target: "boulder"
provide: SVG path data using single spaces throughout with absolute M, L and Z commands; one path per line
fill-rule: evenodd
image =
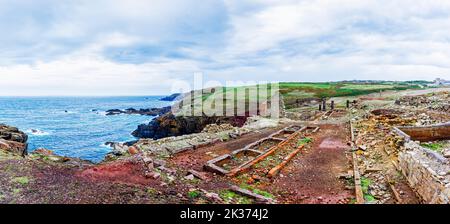
M 10 152 L 18 155 L 23 156 L 27 154 L 27 150 L 28 146 L 26 143 L 22 143 L 13 141 L 9 141 L 1 139 L 0 140 L 0 150 L 2 150 Z
M 112 151 L 112 154 L 119 156 L 123 155 L 127 153 L 129 148 L 128 146 L 121 143 L 114 143 Z
M 444 157 L 449 158 L 450 158 L 450 148 L 447 148 L 442 151 L 444 152 L 442 152 Z
M 28 136 L 23 132 L 18 130 L 17 128 L 5 125 L 6 124 L 0 124 L 0 139 L 22 143 L 26 143 L 28 139 Z
M 135 154 L 139 153 L 138 149 L 136 148 L 137 147 L 132 146 L 128 147 L 128 153 L 132 155 L 136 155 Z
M 28 144 L 26 143 L 28 139 L 28 136 L 23 132 L 14 127 L 8 126 L 4 124 L 0 124 L 0 149 L 11 152 L 15 154 L 23 156 L 27 154 L 27 152 Z

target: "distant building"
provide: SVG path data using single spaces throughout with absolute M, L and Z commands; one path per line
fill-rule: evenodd
M 435 79 L 433 84 L 430 85 L 434 86 L 450 86 L 450 82 L 449 80 L 445 80 L 441 78 L 437 78 Z

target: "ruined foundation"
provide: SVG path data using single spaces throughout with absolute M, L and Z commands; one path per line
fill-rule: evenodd
M 267 137 L 247 145 L 241 149 L 235 150 L 229 154 L 223 155 L 208 161 L 204 166 L 204 169 L 208 171 L 224 175 L 234 175 L 237 173 L 247 169 L 252 166 L 252 163 L 256 163 L 260 159 L 275 151 L 278 147 L 301 132 L 308 134 L 317 132 L 320 127 L 315 127 L 292 125 L 274 133 Z
M 422 141 L 420 142 L 427 141 L 446 140 L 450 139 L 450 121 L 449 123 L 439 124 L 438 125 L 422 126 L 417 127 L 411 126 L 401 127 L 399 128 L 402 133 L 400 133 L 402 136 L 407 137 L 408 141 L 410 139 L 416 141 Z
M 407 150 L 399 152 L 398 161 L 399 159 L 399 167 L 411 186 L 422 199 L 425 203 L 440 204 L 446 204 L 450 203 L 450 162 L 440 154 L 421 146 L 417 141 L 425 141 L 446 140 L 450 139 L 450 123 L 436 125 L 415 127 L 398 127 L 393 129 L 406 140 L 405 141 L 404 145 Z

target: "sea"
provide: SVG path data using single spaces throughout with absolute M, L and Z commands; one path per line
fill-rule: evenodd
M 49 149 L 58 155 L 76 157 L 94 162 L 100 162 L 111 149 L 104 142 L 123 142 L 136 140 L 130 133 L 136 129 L 139 124 L 150 122 L 154 117 L 150 116 L 121 114 L 121 115 L 106 116 L 105 110 L 114 109 L 121 109 L 134 108 L 136 109 L 168 106 L 172 103 L 158 100 L 163 96 L 130 96 L 126 97 L 0 97 L 0 122 L 12 126 L 16 127 L 28 134 L 29 152 L 41 148 Z

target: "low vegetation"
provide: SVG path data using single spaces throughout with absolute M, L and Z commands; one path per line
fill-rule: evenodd
M 227 203 L 247 204 L 251 204 L 253 201 L 249 198 L 241 195 L 229 190 L 224 190 L 219 193 L 219 194 L 222 199 Z
M 312 139 L 308 137 L 306 137 L 301 139 L 297 142 L 297 146 L 299 146 L 307 144 L 312 142 Z
M 282 94 L 285 104 L 288 109 L 293 107 L 293 105 L 297 99 L 308 98 L 315 98 L 319 99 L 324 98 L 348 96 L 355 96 L 379 92 L 389 90 L 396 90 L 417 89 L 421 88 L 420 84 L 403 82 L 378 82 L 370 83 L 348 82 L 337 82 L 317 83 L 295 82 L 285 82 L 280 84 L 280 93 Z
M 29 184 L 30 181 L 28 177 L 24 176 L 25 177 L 16 177 L 12 179 L 12 182 L 18 183 L 22 185 L 26 185 Z
M 432 150 L 440 153 L 447 147 L 448 147 L 448 144 L 445 142 L 435 142 L 431 143 L 422 143 L 421 146 L 425 147 Z
M 369 190 L 369 186 L 370 186 L 372 182 L 369 178 L 363 177 L 361 179 L 361 187 L 363 192 L 364 198 L 366 202 L 371 202 L 376 200 L 373 195 L 370 194 Z
M 188 198 L 193 199 L 197 198 L 202 194 L 197 190 L 192 190 L 194 191 L 189 191 L 187 194 Z
M 263 196 L 269 198 L 276 198 L 271 193 L 261 190 L 245 183 L 240 185 L 241 188 L 246 189 L 252 191 L 252 192 Z

